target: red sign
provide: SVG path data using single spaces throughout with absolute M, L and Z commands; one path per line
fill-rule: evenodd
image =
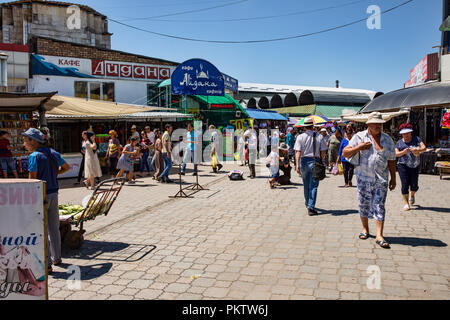
M 134 78 L 143 79 L 145 79 L 145 67 L 143 66 L 135 66 L 137 65 L 133 66 L 133 72 Z
M 429 54 L 418 63 L 410 72 L 410 78 L 404 85 L 405 88 L 410 87 L 416 85 L 422 84 L 428 81 L 437 79 L 436 73 L 438 72 L 439 67 L 438 54 L 437 53 L 433 54 Z
M 106 76 L 111 77 L 119 77 L 119 64 L 117 63 L 106 63 Z
M 104 64 L 102 60 L 92 60 L 92 75 L 100 76 L 104 76 L 105 75 Z
M 157 80 L 163 80 L 170 79 L 171 75 L 171 69 L 168 67 L 162 67 L 145 65 L 129 64 L 122 64 L 118 62 L 108 62 L 101 60 L 92 60 L 92 75 L 97 76 L 102 76 L 120 78 L 126 78 Z M 75 62 L 73 63 L 67 60 L 67 65 L 76 66 Z
M 211 104 L 211 108 L 229 109 L 234 109 L 234 105 L 232 104 Z

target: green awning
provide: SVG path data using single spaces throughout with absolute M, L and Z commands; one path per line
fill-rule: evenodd
M 305 105 L 301 106 L 297 106 L 281 108 L 269 109 L 277 112 L 280 114 L 284 114 L 305 116 L 309 115 L 314 114 L 316 107 L 316 105 Z
M 314 114 L 319 115 L 326 117 L 330 119 L 340 119 L 343 110 L 351 110 L 357 112 L 362 109 L 362 107 L 348 106 L 344 106 L 324 105 L 318 105 L 317 104 L 316 109 Z
M 171 79 L 168 79 L 163 81 L 157 86 L 159 87 L 163 87 L 170 86 L 171 84 Z

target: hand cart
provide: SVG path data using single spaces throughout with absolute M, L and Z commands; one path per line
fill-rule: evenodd
M 83 235 L 86 231 L 83 227 L 85 221 L 94 220 L 98 216 L 103 215 L 107 216 L 110 210 L 121 190 L 126 180 L 122 178 L 118 179 L 111 179 L 101 182 L 95 189 L 87 204 L 82 212 L 66 216 L 60 217 L 60 230 L 62 242 L 72 249 L 79 249 L 82 245 L 84 241 Z M 72 225 L 76 228 L 79 230 L 72 230 Z

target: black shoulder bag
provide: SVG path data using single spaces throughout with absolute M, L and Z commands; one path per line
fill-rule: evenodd
M 326 175 L 326 169 L 325 164 L 324 166 L 321 160 L 320 163 L 316 161 L 316 133 L 314 133 L 313 140 L 313 148 L 314 158 L 313 175 L 313 179 L 317 181 L 321 181 L 325 179 Z

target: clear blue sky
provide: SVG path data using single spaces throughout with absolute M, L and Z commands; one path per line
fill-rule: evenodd
M 409 78 L 409 72 L 425 55 L 437 51 L 431 46 L 440 45 L 441 35 L 438 29 L 442 21 L 442 0 L 415 0 L 409 4 L 381 17 L 382 30 L 368 30 L 365 22 L 342 29 L 305 38 L 260 44 L 220 44 L 189 42 L 161 37 L 134 30 L 110 22 L 109 27 L 113 35 L 111 48 L 179 62 L 196 57 L 203 58 L 213 63 L 222 71 L 244 82 L 321 86 L 333 86 L 338 78 L 342 87 L 367 89 L 386 92 L 400 88 Z M 172 22 L 143 20 L 125 22 L 138 27 L 179 36 L 216 40 L 242 40 L 274 38 L 318 31 L 370 16 L 366 12 L 368 5 L 379 5 L 384 11 L 406 0 L 368 0 L 340 8 L 299 15 L 262 20 L 231 22 L 200 22 L 204 19 L 227 19 L 286 14 L 298 11 L 306 11 L 355 2 L 351 0 L 249 0 L 238 4 L 217 9 L 162 18 Z M 77 0 L 76 2 L 88 5 L 111 18 L 119 20 L 129 18 L 156 16 L 197 9 L 233 2 L 229 0 Z

